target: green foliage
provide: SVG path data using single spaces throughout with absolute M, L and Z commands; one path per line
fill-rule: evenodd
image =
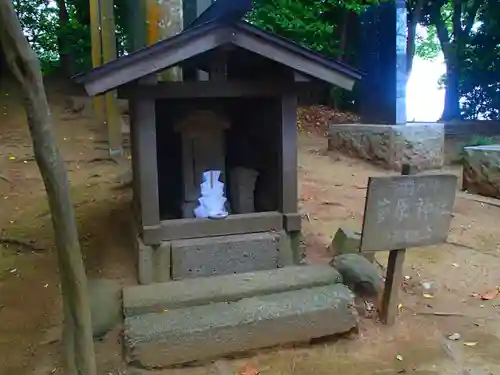
M 316 0 L 259 0 L 254 2 L 255 9 L 248 17 L 249 21 L 264 29 L 308 47 L 316 51 L 332 56 L 338 54 L 332 35 L 334 31 L 334 25 L 328 22 L 325 18 L 325 14 L 328 10 L 328 1 Z
M 342 52 L 338 49 L 339 43 L 338 31 L 342 17 L 348 11 L 360 12 L 371 3 L 375 3 L 377 0 L 362 1 L 358 0 L 343 1 L 333 0 L 254 0 L 254 9 L 247 20 L 264 29 L 331 57 L 337 56 Z
M 57 39 L 58 19 L 57 8 L 53 2 L 49 0 L 14 0 L 14 5 L 23 30 L 30 44 L 39 57 L 41 62 L 42 70 L 45 72 L 50 71 L 52 67 L 58 63 L 59 59 Z
M 471 119 L 476 119 L 481 118 L 493 120 L 500 120 L 500 15 L 500 4 L 496 1 L 487 1 L 478 18 L 481 23 L 476 32 L 473 36 L 470 44 L 464 53 L 462 72 L 461 88 L 462 102 L 462 110 L 465 117 Z
M 416 56 L 420 57 L 427 60 L 435 60 L 441 51 L 441 48 L 437 37 L 436 30 L 435 26 L 429 25 L 426 29 L 426 35 L 417 35 L 416 40 Z
M 92 67 L 91 56 L 90 23 L 89 0 L 65 0 L 68 14 L 68 23 L 64 25 L 60 24 L 58 2 L 64 0 L 13 0 L 14 5 L 24 31 L 32 47 L 39 57 L 43 74 L 48 75 L 60 71 L 60 54 L 69 53 L 74 60 L 76 71 L 86 71 Z M 117 25 L 118 53 L 123 54 L 125 50 L 125 16 L 126 8 L 123 1 L 116 1 L 115 7 L 115 16 Z M 63 39 L 66 43 L 62 44 L 68 47 L 68 51 L 61 50 L 62 46 L 58 44 L 58 38 Z

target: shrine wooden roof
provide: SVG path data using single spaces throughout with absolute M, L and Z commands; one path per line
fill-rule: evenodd
M 245 6 L 238 9 L 237 5 L 239 0 L 218 0 L 187 28 L 177 35 L 141 49 L 96 68 L 87 73 L 75 77 L 76 82 L 84 85 L 88 95 L 98 95 L 147 76 L 167 69 L 202 54 L 220 47 L 231 45 L 241 48 L 288 67 L 309 77 L 341 87 L 348 90 L 352 90 L 354 83 L 362 77 L 360 72 L 344 64 L 336 62 L 320 54 L 286 39 L 260 29 L 241 19 L 246 11 Z M 244 4 L 248 5 L 248 0 L 240 0 Z

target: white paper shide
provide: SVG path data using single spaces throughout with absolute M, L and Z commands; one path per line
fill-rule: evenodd
M 224 195 L 224 183 L 220 181 L 221 171 L 215 170 L 203 172 L 203 181 L 200 186 L 201 188 L 201 196 L 198 200 L 199 204 L 194 210 L 194 213 L 197 218 L 204 218 L 219 219 L 227 217 L 228 213 L 225 208 L 225 204 L 227 199 Z

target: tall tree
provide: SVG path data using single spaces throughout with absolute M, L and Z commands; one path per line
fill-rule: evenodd
M 55 236 L 62 293 L 64 320 L 63 339 L 66 375 L 96 375 L 96 368 L 86 276 L 79 243 L 74 211 L 70 196 L 67 173 L 56 143 L 49 109 L 42 79 L 39 60 L 27 41 L 13 7 L 11 0 L 0 0 L 0 43 L 6 58 L 7 64 L 15 77 L 19 82 L 25 99 L 24 103 L 36 161 L 41 173 L 47 193 Z
M 71 24 L 66 2 L 65 0 L 58 0 L 58 5 L 59 25 L 57 37 L 58 41 L 59 54 L 60 58 L 60 64 L 63 71 L 67 77 L 71 77 L 75 72 L 76 66 L 76 62 L 74 52 L 71 47 L 70 39 L 67 37 L 70 31 Z
M 427 23 L 435 26 L 437 36 L 445 59 L 446 69 L 445 84 L 446 88 L 444 109 L 440 120 L 447 121 L 461 118 L 460 103 L 460 78 L 463 65 L 465 51 L 471 40 L 471 33 L 480 8 L 485 0 L 433 0 L 426 4 Z
M 416 34 L 417 26 L 422 20 L 425 0 L 407 0 L 406 2 L 408 11 L 407 22 L 408 33 L 407 36 L 407 49 L 406 54 L 407 58 L 406 65 L 407 72 L 407 76 L 409 79 L 412 70 L 414 57 L 416 52 Z
M 500 120 L 500 15 L 500 3 L 496 0 L 488 0 L 478 13 L 478 24 L 477 31 L 473 34 L 472 39 L 463 56 L 460 85 L 462 101 L 462 113 L 465 118 L 472 119 L 480 119 Z

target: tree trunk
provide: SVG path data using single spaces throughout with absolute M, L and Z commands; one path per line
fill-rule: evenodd
M 460 102 L 460 79 L 458 66 L 452 63 L 447 61 L 446 64 L 446 86 L 444 106 L 443 112 L 441 117 L 441 121 L 448 121 L 452 120 L 461 119 Z
M 337 59 L 338 62 L 343 62 L 346 56 L 347 39 L 348 31 L 349 15 L 349 11 L 345 9 L 341 9 L 341 20 L 339 40 L 340 40 L 339 46 L 339 50 L 341 51 Z
M 63 340 L 65 359 L 65 375 L 96 375 L 96 368 L 86 276 L 79 243 L 73 207 L 70 197 L 67 173 L 57 146 L 52 126 L 52 121 L 44 88 L 38 59 L 26 40 L 10 0 L 0 0 L 0 44 L 3 48 L 7 63 L 13 74 L 19 82 L 25 98 L 25 106 L 35 157 L 42 176 L 47 193 L 55 236 L 61 282 L 64 318 L 64 331 Z
M 460 105 L 459 101 L 460 97 L 459 91 L 460 87 L 460 82 L 459 45 L 457 39 L 461 32 L 460 23 L 458 25 L 459 31 L 456 28 L 457 11 L 458 13 L 458 22 L 460 15 L 460 9 L 454 9 L 453 19 L 454 31 L 454 38 L 452 39 L 450 35 L 443 19 L 440 13 L 440 6 L 436 6 L 432 9 L 431 18 L 433 23 L 436 27 L 437 34 L 443 53 L 446 66 L 445 100 L 443 112 L 440 121 L 447 121 L 461 118 Z
M 58 46 L 62 71 L 63 71 L 66 77 L 70 77 L 75 74 L 75 70 L 76 66 L 74 53 L 73 53 L 69 44 L 66 33 L 69 22 L 69 17 L 66 5 L 65 0 L 58 0 L 59 21 L 58 40 Z
M 424 0 L 417 0 L 414 9 L 409 8 L 409 14 L 407 24 L 408 28 L 407 43 L 407 60 L 406 64 L 407 72 L 407 81 L 411 74 L 415 52 L 416 34 L 416 28 L 419 22 L 421 21 L 424 3 Z

